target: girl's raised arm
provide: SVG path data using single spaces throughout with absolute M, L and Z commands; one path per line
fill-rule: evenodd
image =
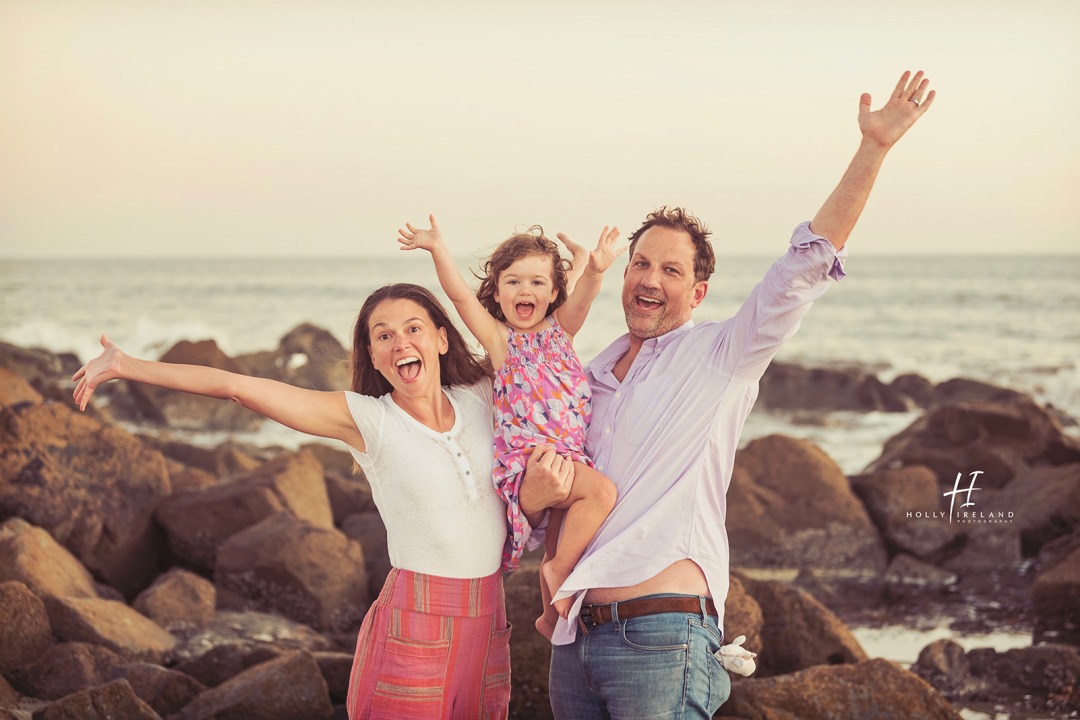
M 601 233 L 595 250 L 589 253 L 588 262 L 575 287 L 565 304 L 556 311 L 557 321 L 572 338 L 579 331 L 586 319 L 592 304 L 600 290 L 604 273 L 619 255 L 626 251 L 626 246 L 616 247 L 615 242 L 619 235 L 618 227 L 608 229 L 606 225 Z M 560 237 L 566 245 L 566 240 Z
M 104 351 L 81 367 L 72 378 L 78 383 L 72 396 L 83 411 L 97 387 L 110 380 L 123 379 L 220 399 L 230 399 L 283 425 L 308 434 L 340 440 L 361 452 L 366 450 L 364 440 L 350 413 L 344 393 L 307 390 L 269 379 L 248 376 L 208 367 L 141 360 L 127 356 L 103 334 L 101 341 Z
M 440 230 L 433 215 L 429 215 L 430 229 L 417 228 L 407 223 L 405 229 L 399 229 L 401 250 L 425 249 L 431 254 L 441 286 L 454 305 L 465 324 L 487 353 L 497 368 L 506 354 L 507 338 L 503 324 L 487 311 L 473 293 L 455 265 L 442 239 Z

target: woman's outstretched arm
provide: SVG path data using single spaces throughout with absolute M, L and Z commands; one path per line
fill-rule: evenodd
M 72 378 L 78 383 L 72 396 L 83 411 L 97 387 L 113 379 L 123 379 L 220 399 L 228 399 L 286 426 L 307 434 L 340 440 L 362 452 L 366 450 L 364 440 L 350 413 L 344 393 L 308 390 L 273 380 L 243 375 L 209 367 L 142 360 L 127 356 L 103 334 L 101 341 L 104 352 L 81 367 Z

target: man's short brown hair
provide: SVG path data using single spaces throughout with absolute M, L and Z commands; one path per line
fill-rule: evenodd
M 701 220 L 690 214 L 682 207 L 669 208 L 664 205 L 649 214 L 642 225 L 630 236 L 629 254 L 632 259 L 638 239 L 651 227 L 658 227 L 687 232 L 694 246 L 694 275 L 697 282 L 708 280 L 715 269 L 715 257 L 711 243 L 708 238 L 711 233 Z

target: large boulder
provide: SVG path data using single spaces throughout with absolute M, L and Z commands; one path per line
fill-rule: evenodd
M 762 377 L 758 401 L 766 408 L 777 410 L 837 411 L 842 410 L 900 412 L 907 411 L 914 402 L 866 371 L 854 368 L 807 368 L 800 365 L 773 361 Z
M 279 513 L 232 536 L 219 550 L 214 576 L 223 605 L 230 608 L 278 612 L 287 617 L 326 631 L 341 631 L 358 625 L 368 606 L 368 585 L 361 546 L 336 529 L 315 526 L 285 513 Z
M 177 643 L 176 638 L 152 621 L 121 602 L 103 599 L 61 598 L 47 598 L 46 606 L 53 631 L 60 640 L 71 642 L 84 642 L 102 645 L 132 660 L 146 660 L 160 664 Z
M 57 354 L 38 348 L 23 348 L 0 341 L 0 367 L 15 373 L 39 390 L 47 383 L 69 379 L 78 369 L 81 364 L 75 356 L 69 353 Z
M 153 584 L 139 595 L 132 604 L 135 609 L 169 631 L 190 629 L 203 626 L 213 618 L 216 607 L 216 590 L 209 580 L 181 568 L 174 568 L 156 578 Z
M 244 476 L 254 471 L 262 464 L 274 458 L 276 454 L 271 451 L 263 450 L 232 441 L 227 441 L 213 448 L 202 447 L 151 435 L 142 435 L 144 442 L 158 450 L 168 458 L 189 467 L 205 471 L 219 480 L 228 480 Z
M 40 597 L 79 597 L 90 598 L 99 597 L 93 578 L 83 565 L 66 549 L 57 543 L 50 534 L 41 528 L 35 527 L 20 518 L 9 518 L 0 527 L 0 581 L 19 580 Z
M 1075 646 L 1047 644 L 998 652 L 990 648 L 980 648 L 966 652 L 955 642 L 942 638 L 922 650 L 911 670 L 936 688 L 954 702 L 974 701 L 1021 706 L 1038 712 L 1057 711 L 1063 715 L 1080 711 L 1080 649 Z
M 46 700 L 55 700 L 75 692 L 105 683 L 112 679 L 113 670 L 127 663 L 126 659 L 106 647 L 89 643 L 73 642 L 53 646 L 36 661 L 9 674 L 13 686 L 25 695 Z
M 309 323 L 305 323 L 293 329 L 282 338 L 279 344 L 278 356 L 285 360 L 284 365 L 289 371 L 287 381 L 302 387 L 327 391 L 349 389 L 351 382 L 350 355 L 330 332 Z
M 1019 533 L 1023 555 L 1029 557 L 1036 556 L 1046 544 L 1080 529 L 1080 464 L 1072 464 L 1039 468 L 1022 473 L 996 496 L 996 505 L 1014 513 L 1013 528 Z
M 843 623 L 829 610 L 805 591 L 777 582 L 756 580 L 741 575 L 739 578 L 749 594 L 760 607 L 763 618 L 761 637 L 762 648 L 758 658 L 758 675 L 762 677 L 793 672 L 816 665 L 861 663 L 869 658 L 865 651 Z
M 164 668 L 150 663 L 137 662 L 112 668 L 112 678 L 126 680 L 131 686 L 137 696 L 153 708 L 161 716 L 166 717 L 178 711 L 207 688 L 195 679 L 181 672 Z
M 392 568 L 389 558 L 387 532 L 380 515 L 377 511 L 366 511 L 349 516 L 341 525 L 342 532 L 362 546 L 368 580 L 368 595 L 373 598 L 377 597 Z
M 40 403 L 43 399 L 40 393 L 19 375 L 8 369 L 0 367 L 0 408 L 25 402 L 32 403 Z
M 1056 420 L 1029 399 L 1025 397 L 1008 402 L 964 402 L 942 406 L 932 410 L 887 442 L 880 457 L 864 471 L 869 473 L 921 464 L 931 469 L 944 490 L 953 491 L 959 475 L 961 488 L 969 487 L 970 473 L 979 472 L 978 488 L 1001 488 L 1032 467 L 1080 462 L 1080 442 L 1064 434 Z
M 87 568 L 127 595 L 133 595 L 154 576 L 164 539 L 153 523 L 153 512 L 159 502 L 172 493 L 164 458 L 128 433 L 80 415 L 55 404 L 12 406 L 0 412 L 0 515 L 19 516 L 43 528 L 77 556 Z
M 949 554 L 957 551 L 963 537 L 962 526 L 943 521 L 949 512 L 948 503 L 939 488 L 936 476 L 925 466 L 914 466 L 850 477 L 851 487 L 864 504 L 892 554 L 905 553 L 923 560 L 939 562 Z
M 316 527 L 329 529 L 333 527 L 333 519 L 326 490 L 322 466 L 309 452 L 286 454 L 259 467 L 247 475 L 234 480 L 175 495 L 162 502 L 157 512 L 157 518 L 168 534 L 170 549 L 188 565 L 209 573 L 213 570 L 219 546 L 231 536 L 275 514 L 286 512 Z
M 1032 596 L 1035 618 L 1035 633 L 1037 637 L 1046 635 L 1080 643 L 1080 547 L 1037 577 L 1032 587 Z
M 258 428 L 263 422 L 262 416 L 236 403 L 167 389 L 145 384 L 131 382 L 130 392 L 142 414 L 150 421 L 173 428 L 196 430 L 218 430 L 249 431 Z M 225 355 L 212 340 L 193 342 L 184 340 L 178 343 L 160 358 L 161 362 L 197 365 L 216 368 L 235 373 L 243 373 L 243 366 Z
M 315 659 L 307 651 L 297 651 L 252 667 L 220 685 L 201 694 L 174 716 L 171 720 L 209 720 L 213 718 L 259 718 L 263 720 L 315 720 L 322 718 L 329 720 L 333 713 L 327 686 Z
M 874 659 L 850 665 L 813 667 L 789 675 L 757 679 L 753 677 L 733 685 L 731 698 L 722 706 L 717 719 L 736 718 L 742 720 L 834 720 L 838 718 L 873 718 L 877 720 L 960 720 L 960 714 L 928 684 L 915 675 L 884 659 Z
M 724 624 L 723 633 L 725 643 L 729 643 L 742 634 L 746 639 L 742 647 L 752 652 L 760 653 L 762 648 L 762 633 L 764 626 L 764 616 L 761 607 L 748 591 L 739 576 L 731 575 L 728 595 L 725 602 Z
M 161 720 L 160 716 L 148 705 L 137 696 L 129 683 L 123 679 L 110 682 L 104 685 L 83 690 L 56 701 L 34 716 L 42 720 L 110 720 L 114 718 L 123 718 L 127 720 Z
M 23 583 L 16 581 L 0 582 L 0 675 L 16 668 L 36 661 L 53 643 L 52 633 L 44 603 Z
M 884 569 L 886 561 L 885 548 L 865 509 L 851 490 L 843 472 L 826 454 L 810 443 L 779 434 L 753 441 L 737 453 L 729 492 L 726 524 L 731 547 L 731 562 L 734 567 L 773 567 L 828 568 L 877 573 Z

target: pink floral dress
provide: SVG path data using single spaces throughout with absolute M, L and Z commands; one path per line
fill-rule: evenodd
M 521 512 L 519 497 L 520 487 L 528 459 L 535 447 L 542 444 L 554 445 L 559 454 L 592 467 L 594 462 L 584 452 L 586 430 L 591 419 L 591 392 L 581 364 L 566 333 L 550 315 L 547 320 L 551 326 L 532 333 L 520 333 L 508 328 L 508 355 L 495 375 L 494 388 L 495 433 L 493 478 L 498 492 L 507 504 L 509 531 L 503 555 L 503 566 L 506 571 L 516 569 L 527 538 L 527 521 Z

